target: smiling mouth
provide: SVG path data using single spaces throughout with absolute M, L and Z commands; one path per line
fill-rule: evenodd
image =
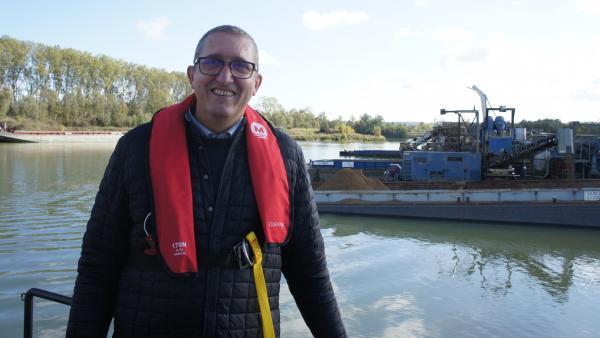
M 216 95 L 221 96 L 230 97 L 235 95 L 235 92 L 228 90 L 218 89 L 214 88 L 216 89 L 212 89 L 211 92 Z

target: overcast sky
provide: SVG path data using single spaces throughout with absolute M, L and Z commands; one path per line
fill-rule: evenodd
M 380 114 L 388 121 L 417 121 L 432 122 L 439 117 L 439 109 L 479 109 L 478 95 L 466 87 L 476 85 L 485 92 L 493 106 L 505 105 L 516 108 L 516 120 L 550 118 L 600 122 L 600 0 L 547 1 L 537 0 L 493 1 L 489 0 L 324 1 L 129 1 L 1 1 L 0 34 L 24 40 L 102 54 L 130 62 L 168 70 L 184 71 L 191 62 L 196 42 L 206 30 L 221 24 L 237 24 L 255 37 L 261 53 L 261 70 L 264 80 L 257 96 L 274 96 L 288 109 L 311 107 L 314 113 L 325 112 L 330 118 Z

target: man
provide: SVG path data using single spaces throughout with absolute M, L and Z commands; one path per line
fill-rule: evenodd
M 207 32 L 199 42 L 194 55 L 194 64 L 186 70 L 194 94 L 182 102 L 158 111 L 151 123 L 143 124 L 124 135 L 117 145 L 102 180 L 84 237 L 67 332 L 67 336 L 105 336 L 113 316 L 115 335 L 125 337 L 264 337 L 279 336 L 279 289 L 282 272 L 312 335 L 320 337 L 341 337 L 346 335 L 329 278 L 315 204 L 301 149 L 291 138 L 273 128 L 247 104 L 260 86 L 262 78 L 258 71 L 258 49 L 253 39 L 245 31 L 233 26 L 219 26 Z

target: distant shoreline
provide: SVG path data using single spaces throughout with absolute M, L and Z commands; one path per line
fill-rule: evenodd
M 96 131 L 22 131 L 10 132 L 2 131 L 0 134 L 0 142 L 5 143 L 103 143 L 116 142 L 126 132 Z
M 5 143 L 79 143 L 115 142 L 128 131 L 109 131 L 87 130 L 67 130 L 63 131 L 49 130 L 20 130 L 12 132 L 0 131 L 0 142 Z M 382 136 L 378 137 L 370 135 L 356 134 L 347 135 L 319 133 L 306 134 L 296 133 L 292 130 L 285 130 L 294 140 L 306 142 L 332 142 L 336 143 L 357 142 L 373 143 L 391 141 Z

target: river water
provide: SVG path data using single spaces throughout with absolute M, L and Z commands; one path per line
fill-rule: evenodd
M 600 230 L 516 225 L 321 215 L 329 266 L 341 311 L 350 337 L 600 337 Z M 30 288 L 36 287 L 67 295 L 72 294 L 82 236 L 98 185 L 114 144 L 0 144 L 0 337 L 22 337 L 23 309 L 20 294 Z M 63 337 L 68 313 L 68 306 L 36 300 L 34 335 L 40 337 Z M 310 335 L 285 285 L 281 293 L 282 337 L 306 337 Z M 348 144 L 302 143 L 307 159 L 335 158 L 340 149 L 396 149 L 393 143 L 370 145 Z

